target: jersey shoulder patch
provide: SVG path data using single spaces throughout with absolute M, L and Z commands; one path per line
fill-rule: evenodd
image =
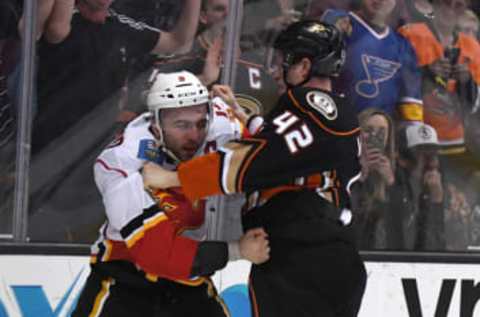
M 355 133 L 358 129 L 358 122 L 355 109 L 343 98 L 323 90 L 305 87 L 299 87 L 292 90 L 288 93 L 290 107 L 299 113 L 298 110 L 310 120 L 314 122 L 324 130 L 330 133 L 342 135 L 349 135 Z
M 332 97 L 326 93 L 316 90 L 314 90 L 309 92 L 305 95 L 305 99 L 310 107 L 315 110 L 323 116 L 328 120 L 331 121 L 335 120 L 338 116 L 338 109 L 336 104 Z

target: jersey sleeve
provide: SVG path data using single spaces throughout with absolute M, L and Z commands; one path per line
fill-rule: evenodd
M 421 72 L 414 49 L 408 41 L 402 37 L 400 37 L 403 49 L 402 58 L 403 58 L 401 71 L 402 81 L 401 79 L 400 101 L 398 105 L 398 111 L 401 119 L 408 121 L 423 121 L 423 104 L 421 92 Z
M 149 274 L 174 279 L 186 279 L 190 277 L 199 242 L 179 234 L 185 229 L 183 217 L 188 217 L 188 214 L 197 212 L 186 199 L 179 195 L 170 191 L 156 192 L 154 196 L 158 199 L 158 203 L 147 209 L 137 216 L 126 223 L 121 230 L 121 234 L 129 251 L 133 258 L 136 265 Z

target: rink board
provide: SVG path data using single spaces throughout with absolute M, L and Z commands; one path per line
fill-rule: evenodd
M 359 317 L 408 316 L 421 316 L 425 317 L 442 316 L 480 316 L 480 308 L 476 305 L 480 295 L 480 267 L 477 263 L 430 263 L 426 261 L 420 263 L 410 262 L 389 262 L 384 260 L 380 262 L 367 260 L 368 284 Z M 69 316 L 89 272 L 88 257 L 84 256 L 36 255 L 0 255 L 0 317 L 22 316 L 27 317 Z M 250 317 L 246 284 L 249 266 L 246 262 L 239 261 L 230 264 L 226 269 L 214 276 L 214 280 L 220 292 L 230 309 L 233 317 Z

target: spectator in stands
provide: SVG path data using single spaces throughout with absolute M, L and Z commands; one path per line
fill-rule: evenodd
M 205 85 L 209 86 L 219 81 L 222 68 L 223 42 L 225 27 L 225 21 L 229 9 L 227 0 L 202 0 L 199 29 L 191 51 L 186 54 L 180 54 L 167 58 L 161 58 L 156 61 L 154 66 L 163 72 L 176 71 L 184 69 L 196 74 Z M 273 81 L 264 69 L 263 62 L 263 56 L 259 56 L 257 52 L 241 49 L 248 46 L 241 39 L 236 75 L 236 91 L 242 93 L 259 100 L 263 103 L 272 95 L 275 90 Z M 143 111 L 144 107 L 141 96 L 148 78 L 146 71 L 143 76 L 129 83 L 129 110 L 137 113 Z
M 446 213 L 445 208 L 447 199 L 443 176 L 440 168 L 437 154 L 438 148 L 438 138 L 435 129 L 429 125 L 420 123 L 402 126 L 398 133 L 398 155 L 395 180 L 390 201 L 389 211 L 395 216 L 395 220 L 401 227 L 398 240 L 405 249 L 426 250 L 445 250 L 445 239 L 444 218 Z
M 41 39 L 39 43 L 38 94 L 39 111 L 34 126 L 33 152 L 38 151 L 67 130 L 82 117 L 101 103 L 111 98 L 123 84 L 129 59 L 151 53 L 172 53 L 192 40 L 198 23 L 199 3 L 193 0 L 187 0 L 175 28 L 168 32 L 164 32 L 120 14 L 109 8 L 112 1 L 81 0 L 75 7 L 73 0 L 62 1 L 58 0 L 44 0 L 39 2 L 39 23 L 38 34 Z M 63 120 L 56 120 L 59 116 Z
M 464 14 L 463 16 L 458 19 L 458 26 L 457 24 L 458 31 L 477 39 L 477 41 L 480 37 L 480 22 L 478 17 L 472 10 L 468 9 L 467 9 Z
M 445 246 L 444 216 L 447 212 L 444 203 L 444 187 L 436 156 L 436 150 L 438 143 L 435 130 L 431 127 L 422 123 L 404 124 L 398 131 L 398 153 L 394 168 L 390 158 L 387 162 L 387 155 L 383 155 L 384 169 L 374 169 L 384 178 L 377 178 L 376 182 L 371 181 L 372 160 L 367 160 L 371 156 L 372 141 L 367 141 L 372 137 L 367 132 L 374 127 L 386 129 L 388 125 L 384 115 L 371 111 L 363 113 L 361 118 L 366 120 L 362 126 L 362 140 L 367 154 L 362 153 L 362 174 L 368 171 L 367 176 L 354 191 L 355 202 L 354 211 L 359 218 L 357 224 L 357 229 L 361 234 L 361 248 L 368 249 L 416 250 L 443 250 Z M 384 193 L 381 192 L 381 180 L 385 183 Z M 385 154 L 389 152 L 386 146 Z M 377 161 L 380 156 L 376 153 Z M 369 182 L 375 184 L 369 186 Z M 381 194 L 376 194 L 375 190 Z
M 480 183 L 480 172 L 476 170 L 471 176 L 468 181 L 466 193 L 467 200 L 471 210 L 470 221 L 470 240 L 469 245 L 474 245 L 478 247 L 480 246 Z
M 412 23 L 402 27 L 400 31 L 414 46 L 422 72 L 422 91 L 424 107 L 425 121 L 436 129 L 441 147 L 440 154 L 442 169 L 449 180 L 459 186 L 471 171 L 463 161 L 468 160 L 469 154 L 465 152 L 465 129 L 464 120 L 469 118 L 477 109 L 478 101 L 478 86 L 480 82 L 480 46 L 476 39 L 455 31 L 460 18 L 464 16 L 469 0 L 432 0 L 434 16 L 430 23 Z
M 348 12 L 339 10 L 327 10 L 322 18 L 325 21 L 336 25 L 345 32 L 347 47 L 346 65 L 339 77 L 334 83 L 334 87 L 340 92 L 345 94 L 357 108 L 359 112 L 367 108 L 376 107 L 384 111 L 396 119 L 408 121 L 423 121 L 422 103 L 420 91 L 420 73 L 418 69 L 415 54 L 409 43 L 388 25 L 388 20 L 395 6 L 396 0 L 379 1 L 367 0 L 361 0 L 357 10 Z
M 471 207 L 464 192 L 459 189 L 458 187 L 450 183 L 446 185 L 447 194 L 449 198 L 447 203 L 444 222 L 445 222 L 445 234 L 446 250 L 451 251 L 459 251 L 466 250 L 470 244 L 470 242 L 473 237 L 473 231 L 471 225 L 473 220 Z
M 199 34 L 208 29 L 215 28 L 219 31 L 224 26 L 226 18 L 228 14 L 229 8 L 229 0 L 201 0 L 202 4 L 201 5 L 200 20 L 200 25 L 198 29 L 198 34 Z
M 390 116 L 381 110 L 374 108 L 368 108 L 359 113 L 359 119 L 361 131 L 362 152 L 360 159 L 362 170 L 362 175 L 358 186 L 355 191 L 354 200 L 353 211 L 356 217 L 356 223 L 360 238 L 360 249 L 383 249 L 390 245 L 389 237 L 387 234 L 388 225 L 391 225 L 389 215 L 388 203 L 391 193 L 389 189 L 394 183 L 395 151 L 394 125 Z
M 310 18 L 318 18 L 322 16 L 328 9 L 332 9 L 347 10 L 351 9 L 353 4 L 356 1 L 348 0 L 323 0 L 321 1 L 309 1 L 307 8 L 306 7 L 305 17 Z
M 420 0 L 408 1 L 408 0 L 405 2 L 409 3 L 413 3 L 413 6 L 416 11 L 417 12 L 421 14 L 421 16 L 429 20 L 433 18 L 433 7 L 431 2 L 433 1 L 429 0 Z

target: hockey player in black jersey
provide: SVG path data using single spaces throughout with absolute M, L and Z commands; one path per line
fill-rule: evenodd
M 250 277 L 250 294 L 253 316 L 267 317 L 298 316 L 357 316 L 365 287 L 366 275 L 364 265 L 355 246 L 353 231 L 349 225 L 352 215 L 349 209 L 349 196 L 353 185 L 360 175 L 358 157 L 360 153 L 359 132 L 355 109 L 341 97 L 333 94 L 330 77 L 337 75 L 344 62 L 344 45 L 340 34 L 335 27 L 314 21 L 302 21 L 292 24 L 279 35 L 274 45 L 278 52 L 277 58 L 278 69 L 288 88 L 264 122 L 258 117 L 249 118 L 247 122 L 251 132 L 253 124 L 259 127 L 253 137 L 229 143 L 215 152 L 181 164 L 177 172 L 169 172 L 152 165 L 144 166 L 144 186 L 162 188 L 181 185 L 190 200 L 221 193 L 245 192 L 248 198 L 243 217 L 244 230 L 261 225 L 269 235 L 272 256 L 267 263 L 252 266 Z

